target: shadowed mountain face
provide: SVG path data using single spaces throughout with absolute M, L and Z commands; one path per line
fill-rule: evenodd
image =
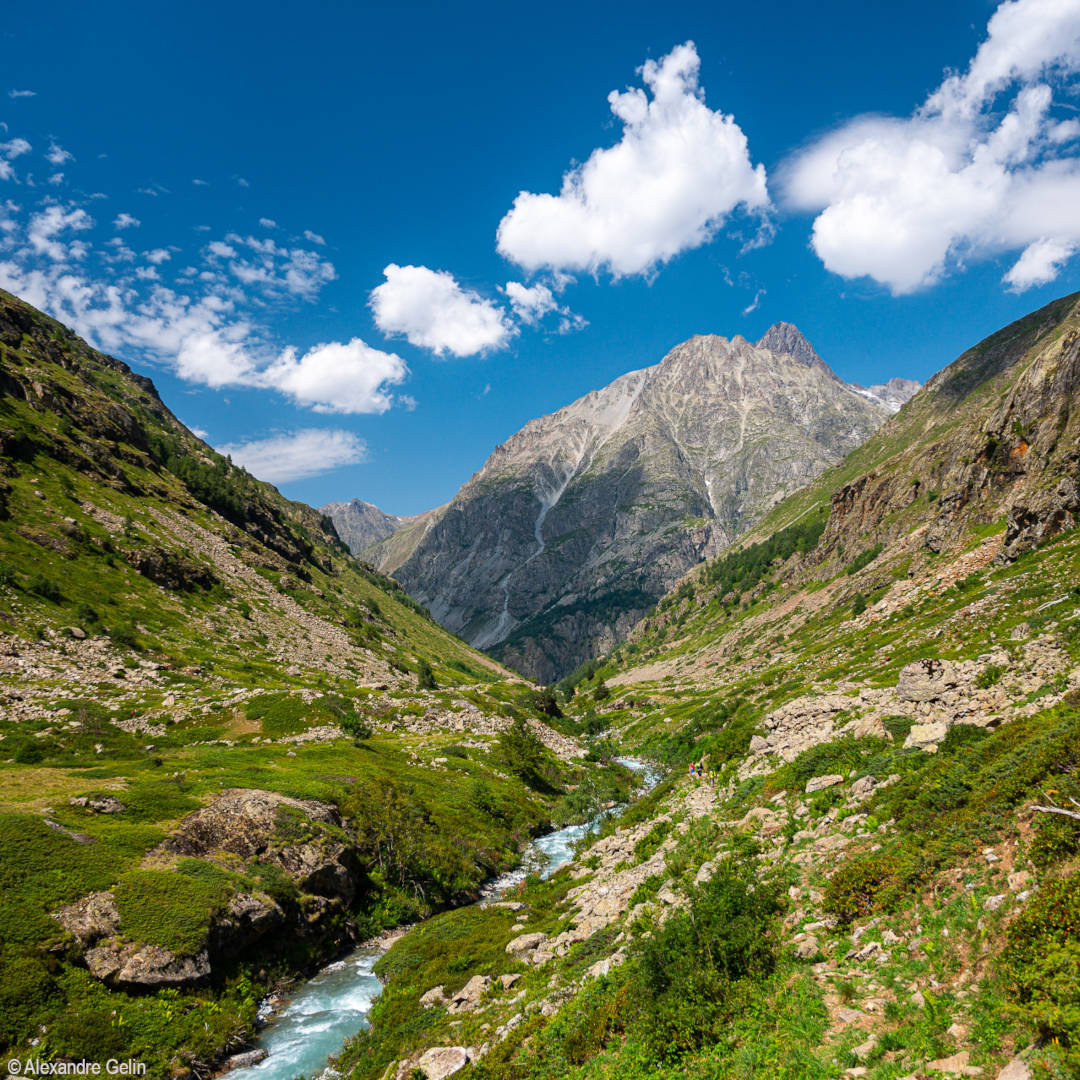
M 629 373 L 555 413 L 532 421 L 500 447 L 446 507 L 430 514 L 404 543 L 382 542 L 367 555 L 389 572 L 446 627 L 539 681 L 552 681 L 612 645 L 690 568 L 719 551 L 778 502 L 869 438 L 891 411 L 841 381 L 793 326 L 779 323 L 756 345 L 740 337 L 696 336 L 675 348 L 658 365 Z

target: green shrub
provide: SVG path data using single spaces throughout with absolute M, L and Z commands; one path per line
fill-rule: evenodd
M 976 678 L 975 683 L 978 689 L 987 689 L 993 686 L 1000 681 L 1004 673 L 1005 668 L 999 665 L 988 665 Z
M 499 749 L 510 770 L 526 782 L 535 783 L 540 777 L 545 758 L 545 748 L 539 737 L 527 722 L 520 717 L 499 735 Z
M 881 554 L 883 548 L 883 544 L 877 544 L 872 547 L 862 552 L 850 563 L 845 568 L 844 573 L 849 576 L 853 575 L 868 565 Z
M 847 923 L 864 916 L 879 907 L 885 907 L 895 898 L 903 881 L 902 869 L 896 855 L 879 853 L 853 859 L 845 864 L 830 878 L 825 891 L 823 905 L 825 911 L 835 915 L 842 922 Z
M 902 744 L 906 739 L 914 723 L 914 719 L 908 716 L 898 715 L 890 715 L 882 719 L 883 725 L 895 744 Z
M 264 734 L 272 736 L 299 734 L 306 729 L 309 708 L 300 697 L 285 692 L 270 694 L 263 694 L 249 700 L 245 706 L 245 715 L 248 720 L 259 720 Z
M 867 602 L 865 598 L 862 594 L 858 594 L 855 598 L 852 604 L 851 611 L 853 616 L 861 615 L 867 609 Z
M 727 1023 L 753 995 L 762 978 L 773 972 L 777 959 L 776 924 L 783 907 L 779 885 L 758 879 L 753 863 L 728 860 L 720 862 L 709 881 L 691 891 L 689 908 L 672 916 L 664 925 L 637 945 L 631 977 L 631 998 L 637 1004 L 634 1030 L 655 1061 L 672 1061 L 707 1042 L 718 1040 Z
M 1071 1076 L 1080 1074 L 1080 872 L 1064 879 L 1047 882 L 1009 927 L 1003 965 L 1015 1011 L 1029 1024 L 1041 1041 L 1057 1041 L 1062 1045 Z
M 418 689 L 427 690 L 435 690 L 439 688 L 429 663 L 423 658 L 419 658 L 417 664 L 417 685 Z
M 852 769 L 859 768 L 867 757 L 878 754 L 892 745 L 883 738 L 846 736 L 836 740 L 815 745 L 802 752 L 791 762 L 778 769 L 769 780 L 769 787 L 774 790 L 784 789 L 802 791 L 812 777 L 833 774 L 847 775 Z
M 52 580 L 36 573 L 29 578 L 26 585 L 26 591 L 34 594 L 53 603 L 60 603 L 63 599 L 63 595 L 59 586 Z

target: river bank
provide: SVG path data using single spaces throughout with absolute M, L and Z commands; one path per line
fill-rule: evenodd
M 370 1010 L 383 987 L 373 970 L 384 954 L 412 928 L 402 928 L 360 946 L 346 956 L 328 965 L 295 989 L 283 1004 L 273 1002 L 273 1014 L 254 1040 L 256 1051 L 267 1053 L 263 1060 L 223 1073 L 231 1080 L 294 1080 L 296 1076 L 334 1075 L 327 1062 L 343 1049 L 347 1039 L 365 1027 Z M 483 888 L 479 905 L 495 901 L 535 873 L 545 880 L 573 859 L 578 843 L 606 817 L 623 812 L 627 803 L 607 809 L 584 823 L 567 826 L 534 839 L 526 848 L 518 867 L 494 879 Z M 643 776 L 642 793 L 652 789 L 660 774 L 651 764 L 624 757 L 619 763 Z

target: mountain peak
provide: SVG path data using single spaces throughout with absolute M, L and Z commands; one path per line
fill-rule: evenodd
M 808 367 L 827 366 L 807 339 L 797 327 L 790 323 L 780 321 L 773 325 L 757 343 L 757 347 L 792 357 Z

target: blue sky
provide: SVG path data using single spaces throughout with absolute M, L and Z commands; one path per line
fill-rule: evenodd
M 390 5 L 308 4 L 55 4 L 46 17 L 25 5 L 0 20 L 0 283 L 73 325 L 94 343 L 151 375 L 176 414 L 290 495 L 315 504 L 357 496 L 404 515 L 445 502 L 521 424 L 662 355 L 694 332 L 758 338 L 775 320 L 796 322 L 842 377 L 867 384 L 900 375 L 923 380 L 985 334 L 1080 284 L 1080 0 L 800 5 L 763 1 L 755 5 L 549 3 L 538 9 L 479 3 Z

